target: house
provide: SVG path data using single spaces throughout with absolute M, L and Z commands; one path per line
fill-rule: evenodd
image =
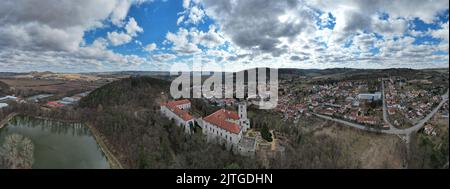
M 6 97 L 1 97 L 0 100 L 0 102 L 2 102 L 10 100 L 14 100 L 14 101 L 18 99 L 17 97 L 13 96 L 4 96 Z
M 246 103 L 239 103 L 239 113 L 231 111 L 225 109 L 221 109 L 208 116 L 203 119 L 203 123 L 202 127 L 203 131 L 203 134 L 207 135 L 208 139 L 219 139 L 219 142 L 225 142 L 229 146 L 237 146 L 243 136 L 243 133 L 247 131 L 250 127 L 250 122 L 247 116 Z
M 428 125 L 425 126 L 424 129 L 425 134 L 432 136 L 436 136 L 437 134 L 437 133 L 434 128 L 433 126 L 428 124 Z
M 351 102 L 355 100 L 353 97 L 349 96 L 350 97 L 346 97 L 345 100 L 347 102 Z
M 8 104 L 4 103 L 0 103 L 0 109 L 8 107 Z
M 373 117 L 365 116 L 357 116 L 356 119 L 357 122 L 360 123 L 372 125 L 375 125 L 377 123 L 375 119 Z
M 390 107 L 389 109 L 388 107 L 388 111 L 389 115 L 391 115 L 395 114 L 396 111 L 394 107 Z
M 325 109 L 320 112 L 325 115 L 332 116 L 334 115 L 335 111 L 333 109 L 329 108 Z
M 47 103 L 48 106 L 55 107 L 62 107 L 65 105 L 55 101 L 51 101 Z
M 67 105 L 74 104 L 78 102 L 80 100 L 74 97 L 65 97 L 60 101 L 59 102 L 59 103 Z
M 29 97 L 26 99 L 27 101 L 36 102 L 36 103 L 43 99 L 53 96 L 53 94 L 40 94 L 38 95 L 34 95 L 36 96 Z
M 190 133 L 193 128 L 194 130 L 194 117 L 189 114 L 186 110 L 187 110 L 191 108 L 191 102 L 185 99 L 183 100 L 174 101 L 162 103 L 160 105 L 160 112 L 165 116 L 172 120 L 174 120 L 176 125 L 181 126 L 185 128 L 185 132 Z
M 360 102 L 358 100 L 354 100 L 352 103 L 352 106 L 355 107 L 359 107 L 360 106 Z

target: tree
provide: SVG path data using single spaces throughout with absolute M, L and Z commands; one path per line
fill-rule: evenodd
M 14 134 L 6 137 L 3 145 L 0 149 L 0 166 L 5 168 L 14 169 L 28 169 L 32 168 L 33 160 L 34 145 L 30 139 L 18 134 Z
M 272 140 L 272 135 L 269 130 L 266 124 L 264 124 L 261 130 L 261 134 L 262 138 L 269 142 L 272 142 L 273 138 Z
M 227 165 L 226 164 L 225 169 L 240 169 L 240 166 L 236 163 L 231 163 Z

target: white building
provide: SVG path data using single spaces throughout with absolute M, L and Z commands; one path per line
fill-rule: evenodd
M 194 128 L 194 119 L 186 110 L 190 109 L 191 107 L 191 102 L 188 100 L 180 100 L 176 101 L 173 101 L 165 103 L 161 103 L 160 110 L 163 115 L 167 117 L 171 120 L 174 120 L 176 125 L 180 126 L 185 128 L 185 132 L 189 133 L 192 131 L 190 130 Z
M 203 132 L 207 136 L 209 140 L 214 139 L 218 139 L 221 143 L 225 142 L 229 146 L 237 146 L 243 137 L 243 133 L 247 131 L 250 127 L 250 122 L 247 116 L 246 104 L 241 103 L 239 106 L 239 113 L 223 109 L 221 109 L 210 115 L 204 118 L 202 126 Z
M 358 94 L 358 98 L 359 100 L 363 100 L 376 101 L 381 100 L 382 95 L 381 92 L 378 92 L 374 93 L 366 93 Z
M 0 103 L 0 109 L 8 107 L 8 104 L 4 103 Z
M 3 101 L 13 100 L 17 100 L 17 97 L 13 96 L 7 96 L 3 97 L 0 97 L 0 102 Z

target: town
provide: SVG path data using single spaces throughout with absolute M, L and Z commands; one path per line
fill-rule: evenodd
M 370 81 L 365 79 L 342 81 L 335 81 L 323 84 L 318 83 L 306 84 L 300 84 L 301 88 L 298 88 L 299 84 L 287 81 L 280 84 L 280 97 L 277 108 L 274 110 L 283 114 L 285 121 L 290 120 L 297 122 L 303 118 L 316 115 L 324 115 L 363 125 L 363 126 L 381 129 L 389 129 L 390 127 L 383 119 L 383 112 L 385 108 L 388 115 L 388 119 L 392 120 L 393 126 L 401 128 L 407 128 L 416 124 L 432 111 L 440 102 L 445 101 L 448 95 L 448 87 L 432 85 L 432 82 L 427 80 L 410 80 L 400 77 L 393 76 L 388 78 L 376 78 Z M 444 105 L 442 111 L 448 112 L 448 108 Z M 444 113 L 443 116 L 448 116 L 448 113 Z M 386 108 L 382 107 L 386 102 Z M 425 84 L 426 89 L 423 89 Z

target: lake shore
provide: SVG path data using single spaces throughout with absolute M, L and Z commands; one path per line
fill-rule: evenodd
M 108 147 L 106 138 L 100 133 L 99 133 L 97 129 L 92 126 L 93 125 L 86 123 L 88 124 L 84 124 L 89 128 L 95 139 L 101 148 L 107 158 L 109 163 L 111 167 L 111 169 L 124 169 L 121 163 L 120 162 L 111 151 Z
M 123 167 L 119 160 L 117 159 L 111 151 L 107 144 L 108 144 L 107 140 L 104 138 L 102 134 L 98 132 L 98 130 L 91 125 L 91 124 L 78 122 L 70 120 L 66 120 L 50 118 L 46 117 L 36 116 L 24 115 L 22 116 L 27 116 L 36 119 L 46 120 L 51 121 L 65 123 L 79 123 L 83 124 L 87 127 L 88 127 L 92 134 L 95 140 L 99 146 L 101 150 L 106 157 L 110 166 L 111 169 L 123 169 Z M 17 113 L 12 113 L 7 116 L 7 117 L 0 121 L 0 129 L 4 127 L 8 122 L 16 116 L 22 115 Z
M 10 114 L 4 118 L 4 119 L 0 121 L 0 129 L 4 127 L 9 121 L 17 115 L 19 114 L 16 113 L 12 113 Z

